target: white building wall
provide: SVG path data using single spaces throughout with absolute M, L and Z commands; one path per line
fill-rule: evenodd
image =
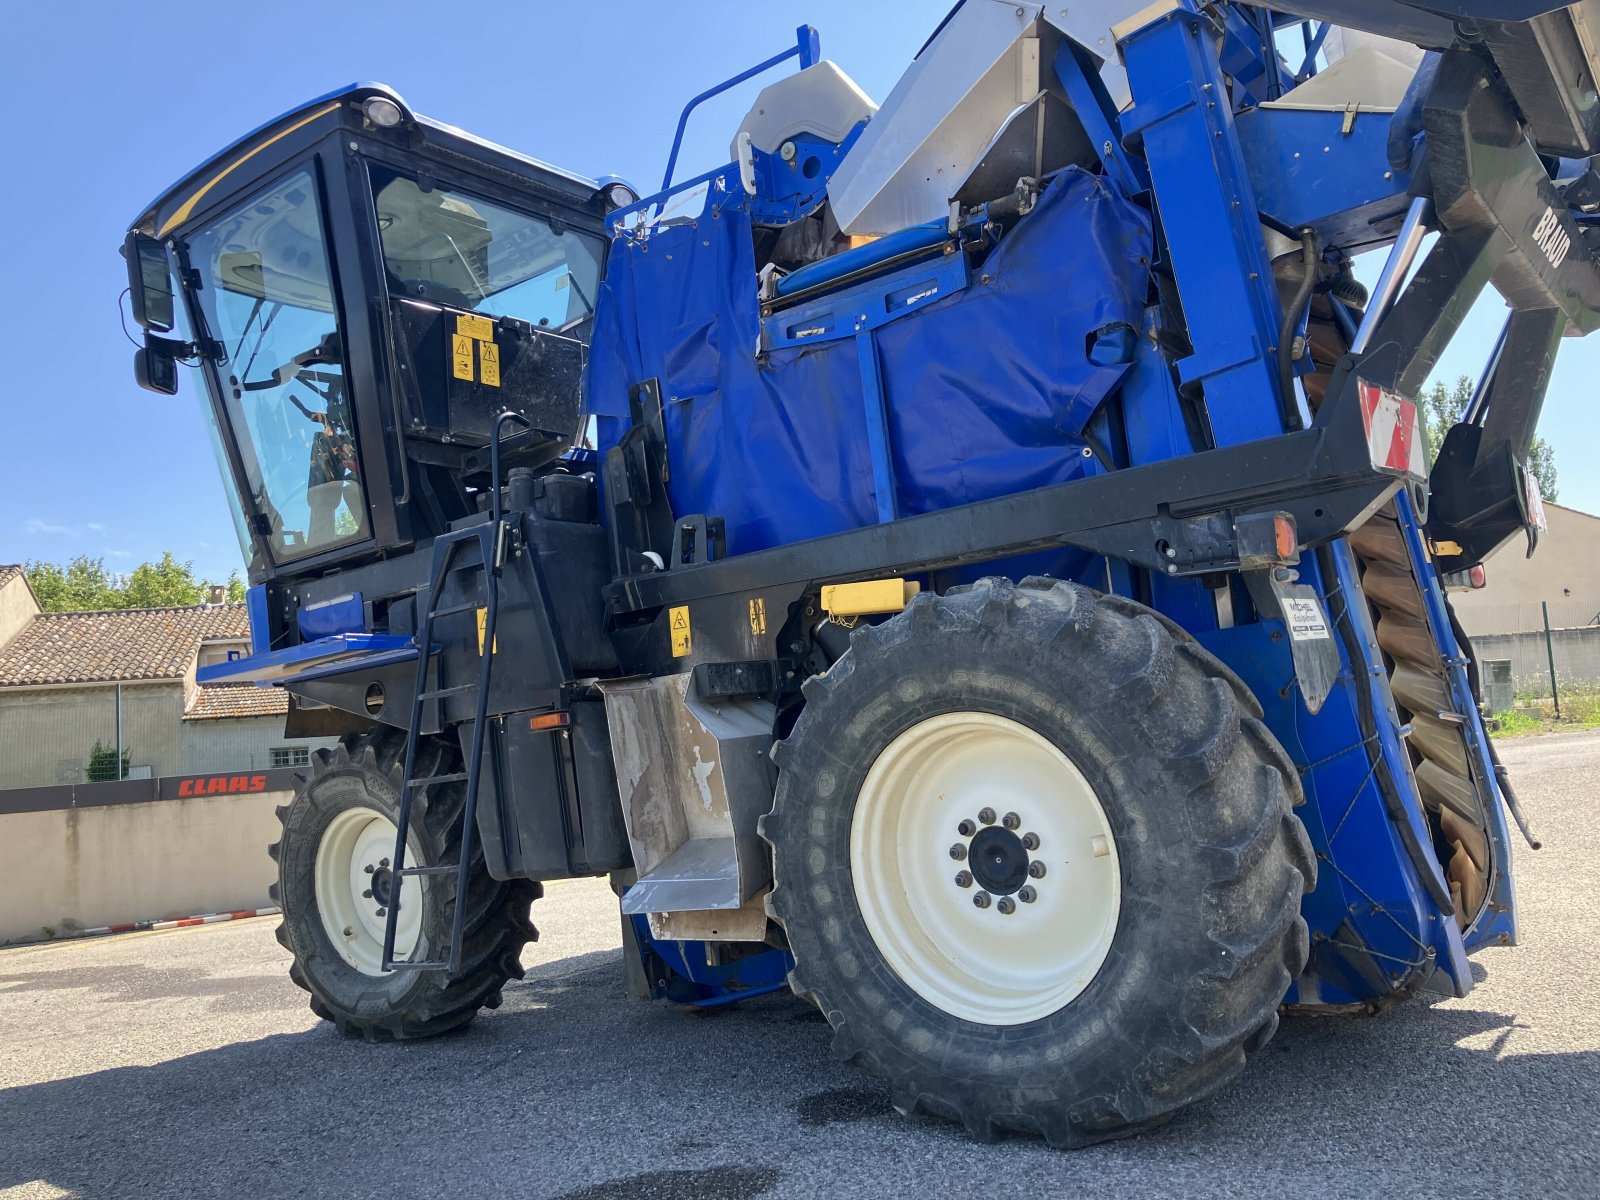
M 310 750 L 338 745 L 338 738 L 286 738 L 283 734 L 285 717 L 278 715 L 236 719 L 188 720 L 183 722 L 181 745 L 181 774 L 269 769 L 272 765 L 270 750 L 276 747 L 304 747 Z

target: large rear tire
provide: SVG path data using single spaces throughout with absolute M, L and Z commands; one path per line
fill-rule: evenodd
M 1277 1006 L 1308 955 L 1299 902 L 1314 880 L 1314 856 L 1292 806 L 1302 798 L 1293 765 L 1259 720 L 1261 710 L 1238 679 L 1170 622 L 1134 602 L 1053 580 L 989 580 L 940 596 L 925 594 L 893 620 L 856 632 L 846 655 L 806 687 L 806 708 L 777 754 L 780 770 L 774 808 L 761 827 L 775 854 L 770 912 L 785 928 L 795 959 L 790 986 L 818 1004 L 834 1028 L 837 1055 L 888 1080 L 897 1110 L 952 1118 L 981 1139 L 1006 1129 L 1039 1132 L 1054 1146 L 1078 1146 L 1147 1129 L 1226 1084 L 1277 1028 Z
M 345 739 L 338 749 L 318 751 L 292 802 L 278 810 L 284 833 L 269 851 L 280 869 L 270 894 L 284 911 L 276 939 L 294 955 L 290 978 L 311 994 L 310 1009 L 345 1033 L 375 1041 L 427 1037 L 460 1027 L 484 1008 L 498 1008 L 505 982 L 522 978 L 521 950 L 538 935 L 527 914 L 540 885 L 526 881 L 498 881 L 489 876 L 479 848 L 472 854 L 461 971 L 381 971 L 381 950 L 386 903 L 394 897 L 391 869 L 405 741 L 400 731 L 389 729 Z M 452 873 L 404 879 L 395 950 L 399 958 L 443 957 L 448 948 L 456 883 Z M 423 788 L 413 800 L 407 865 L 458 865 L 464 786 L 456 781 Z M 445 740 L 431 737 L 418 747 L 417 776 L 459 772 L 460 754 Z

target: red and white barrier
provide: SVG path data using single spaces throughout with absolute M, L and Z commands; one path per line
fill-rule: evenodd
M 281 914 L 281 909 L 277 905 L 255 909 L 243 910 L 166 920 L 130 922 L 73 931 L 50 938 L 43 937 L 10 943 L 16 945 L 136 932 L 164 930 L 220 923 L 241 919 Z

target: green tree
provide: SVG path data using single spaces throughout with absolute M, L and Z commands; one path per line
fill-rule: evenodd
M 25 568 L 25 574 L 43 610 L 52 612 L 73 611 L 88 611 L 122 607 L 120 581 L 105 569 L 104 560 L 78 556 L 63 566 L 45 562 L 29 562 Z
M 1471 400 L 1475 385 L 1471 378 L 1463 375 L 1458 377 L 1453 388 L 1447 388 L 1442 381 L 1436 381 L 1432 388 L 1424 390 L 1419 399 L 1423 410 L 1429 462 L 1430 466 L 1436 458 L 1445 436 L 1451 426 L 1458 422 Z M 1553 449 L 1544 438 L 1535 436 L 1530 447 L 1526 465 L 1539 481 L 1541 494 L 1546 501 L 1555 502 L 1558 497 L 1556 468 Z
M 90 753 L 86 774 L 87 782 L 101 782 L 118 780 L 127 777 L 131 758 L 131 749 L 123 749 L 119 768 L 117 751 L 114 746 L 106 746 L 97 739 Z
M 192 562 L 178 563 L 171 552 L 166 551 L 158 563 L 143 563 L 131 573 L 124 588 L 124 602 L 120 607 L 147 608 L 196 605 L 205 601 L 208 593 L 206 584 L 193 578 Z
M 199 605 L 209 598 L 211 582 L 195 579 L 191 562 L 178 562 L 169 550 L 156 562 L 144 562 L 125 577 L 108 572 L 102 559 L 80 556 L 63 565 L 37 561 L 26 564 L 25 573 L 44 612 L 69 612 Z M 243 602 L 246 587 L 234 571 L 225 584 L 228 602 Z

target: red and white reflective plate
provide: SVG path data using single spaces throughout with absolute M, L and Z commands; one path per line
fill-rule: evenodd
M 1391 390 L 1363 380 L 1358 380 L 1359 398 L 1372 466 L 1383 470 L 1410 474 L 1420 480 L 1428 475 L 1419 412 L 1416 403 Z

